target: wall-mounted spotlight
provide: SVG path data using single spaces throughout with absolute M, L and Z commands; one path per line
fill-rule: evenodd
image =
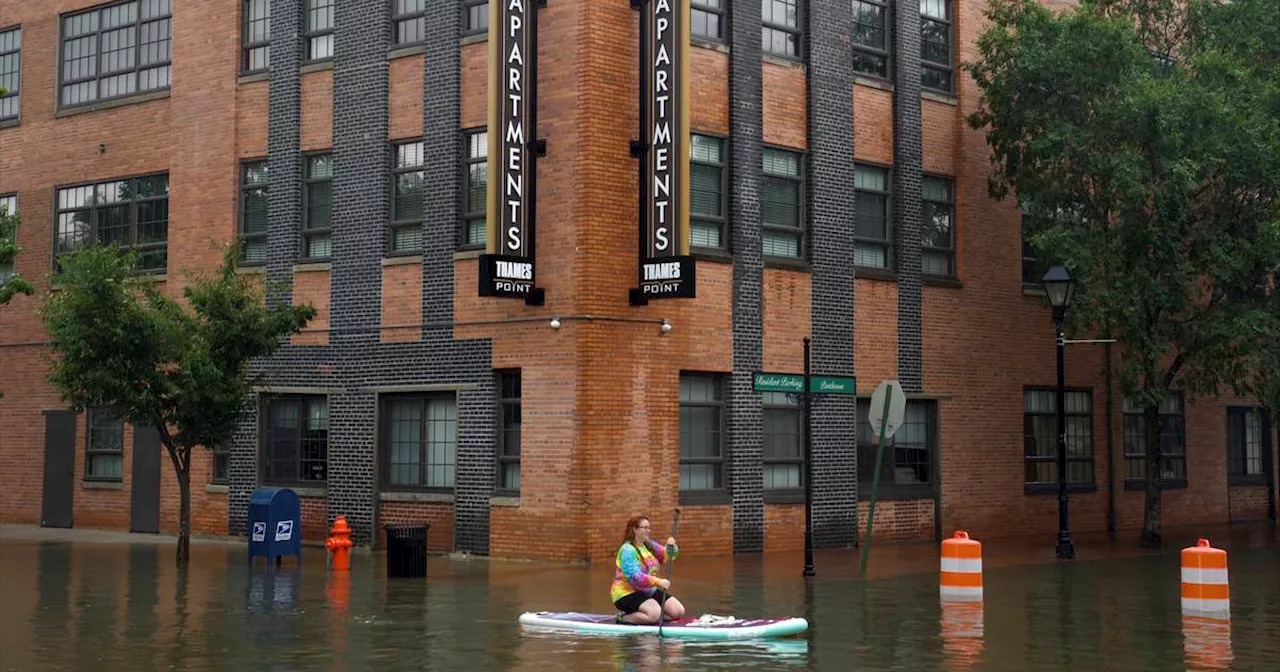
M 561 326 L 561 320 L 557 317 L 553 317 L 550 321 L 550 327 L 553 329 L 559 329 Z
M 669 333 L 672 330 L 672 326 L 668 320 L 664 318 L 660 328 L 662 333 L 665 334 Z

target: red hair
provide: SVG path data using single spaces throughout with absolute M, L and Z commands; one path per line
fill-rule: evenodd
M 641 515 L 633 515 L 627 522 L 622 542 L 625 543 L 632 542 L 634 539 L 634 531 L 640 526 L 641 522 L 650 520 L 647 515 Z

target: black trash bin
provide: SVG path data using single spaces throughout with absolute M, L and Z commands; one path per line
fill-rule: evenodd
M 416 524 L 407 524 L 385 525 L 387 545 L 387 578 L 413 578 L 426 576 L 427 538 L 429 523 L 420 523 Z

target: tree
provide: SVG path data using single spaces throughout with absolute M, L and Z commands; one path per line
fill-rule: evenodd
M 34 292 L 34 288 L 28 283 L 14 273 L 14 263 L 16 255 L 21 249 L 16 242 L 16 232 L 20 222 L 20 217 L 15 213 L 8 213 L 6 205 L 0 204 L 0 305 L 7 304 L 18 293 L 30 295 Z M 4 92 L 0 90 L 0 96 Z
M 50 381 L 73 410 L 82 411 L 90 407 L 109 407 L 136 427 L 155 427 L 169 455 L 180 488 L 180 522 L 177 561 L 181 567 L 189 558 L 191 454 L 197 446 L 213 446 L 229 440 L 253 383 L 246 374 L 250 361 L 273 353 L 284 338 L 302 328 L 317 312 L 310 305 L 269 307 L 250 279 L 235 272 L 236 247 L 228 250 L 221 267 L 212 277 L 193 279 L 182 291 L 187 307 L 160 291 L 154 283 L 136 273 L 137 255 L 123 254 L 114 247 L 95 246 L 81 249 L 64 261 L 57 279 L 60 291 L 48 294 L 43 312 L 53 354 Z
M 1092 330 L 1118 339 L 1122 357 L 1120 380 L 1124 393 L 1143 409 L 1145 436 L 1145 509 L 1141 543 L 1146 547 L 1160 544 L 1161 480 L 1173 463 L 1162 460 L 1159 404 L 1177 388 L 1192 394 L 1216 394 L 1226 386 L 1241 394 L 1262 394 L 1265 380 L 1276 372 L 1264 370 L 1267 347 L 1274 351 L 1279 315 L 1266 307 L 1267 294 L 1259 289 L 1280 259 L 1280 58 L 1280 16 L 1271 0 L 1084 0 L 1078 8 L 1057 14 L 1029 0 L 992 0 L 986 14 L 991 23 L 978 40 L 979 61 L 963 65 L 982 91 L 979 109 L 967 119 L 971 127 L 984 130 L 992 156 L 991 194 L 1000 200 L 1012 194 L 1040 223 L 1029 237 L 1038 254 L 1067 266 L 1079 284 L 1069 317 L 1076 330 Z

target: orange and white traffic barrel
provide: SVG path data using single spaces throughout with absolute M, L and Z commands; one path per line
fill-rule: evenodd
M 1197 539 L 1196 546 L 1184 548 L 1181 552 L 1181 605 L 1184 613 L 1216 615 L 1222 617 L 1229 615 L 1229 591 L 1227 561 L 1227 553 L 1223 550 L 1212 547 L 1207 539 Z
M 956 531 L 953 538 L 944 540 L 941 549 L 940 594 L 942 599 L 960 601 L 981 601 L 983 596 L 981 543 L 971 539 L 966 531 Z

